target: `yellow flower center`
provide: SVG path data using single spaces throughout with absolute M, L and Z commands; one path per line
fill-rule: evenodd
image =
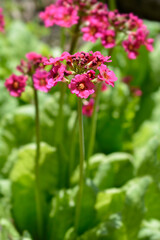
M 78 86 L 78 87 L 80 90 L 84 90 L 85 88 L 85 87 L 84 83 L 80 83 Z

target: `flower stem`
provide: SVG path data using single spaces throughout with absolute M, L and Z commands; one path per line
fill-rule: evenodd
M 94 146 L 95 142 L 96 129 L 97 121 L 97 109 L 99 102 L 99 98 L 100 92 L 102 85 L 102 83 L 99 83 L 97 87 L 96 95 L 95 100 L 93 113 L 91 123 L 90 134 L 90 138 L 88 148 L 87 161 L 86 159 L 87 163 L 87 171 L 88 173 L 89 163 L 89 159 L 93 153 Z
M 117 9 L 116 4 L 116 0 L 109 0 L 109 10 L 112 11 L 116 9 Z
M 40 129 L 39 112 L 38 94 L 38 93 L 36 89 L 34 89 L 34 93 L 35 111 L 35 116 L 36 134 L 36 147 L 35 164 L 35 195 L 36 203 L 37 219 L 37 223 L 38 239 L 41 239 L 42 237 L 42 225 L 43 227 L 42 220 L 41 204 L 40 197 L 40 190 L 39 173 L 39 168 L 40 150 Z
M 57 144 L 60 144 L 62 140 L 63 136 L 63 120 L 64 116 L 63 111 L 64 100 L 66 87 L 66 84 L 62 82 L 63 83 L 59 83 L 60 87 L 60 92 L 59 105 L 59 109 L 57 121 L 57 127 L 56 138 Z
M 64 101 L 66 88 L 66 84 L 62 82 L 59 83 L 60 89 L 59 106 L 58 115 L 56 121 L 56 127 L 55 138 L 55 142 L 57 149 L 59 161 L 59 186 L 60 188 L 64 186 L 64 182 L 62 176 L 63 174 L 64 176 L 64 171 L 66 160 L 66 154 L 65 149 L 63 143 L 63 137 L 64 131 L 63 133 L 64 125 L 64 112 L 63 114 L 64 106 Z
M 65 32 L 65 28 L 62 27 L 61 30 L 61 39 L 60 44 L 61 42 L 61 48 L 63 52 L 65 49 L 65 43 L 66 37 Z
M 77 25 L 76 25 L 74 29 L 72 38 L 71 43 L 70 49 L 69 52 L 71 54 L 75 53 L 74 52 L 78 41 L 80 29 L 81 21 L 81 16 L 80 18 Z
M 79 137 L 80 155 L 80 170 L 79 175 L 80 173 L 79 184 L 79 189 L 77 202 L 76 206 L 75 221 L 75 228 L 77 232 L 79 224 L 80 218 L 81 207 L 83 191 L 84 173 L 84 159 L 85 155 L 84 140 L 83 120 L 82 111 L 82 99 L 80 98 L 78 98 L 78 113 L 79 131 Z
M 71 141 L 72 145 L 71 143 L 70 156 L 70 160 L 69 175 L 69 180 L 71 180 L 71 176 L 75 165 L 75 152 L 76 142 L 77 130 L 77 126 L 78 114 L 77 116 L 76 114 L 75 119 L 71 133 Z M 70 186 L 70 181 L 69 184 Z

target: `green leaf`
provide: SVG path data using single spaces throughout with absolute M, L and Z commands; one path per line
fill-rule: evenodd
M 108 220 L 108 221 L 100 223 L 99 225 L 92 229 L 86 232 L 81 236 L 76 240 L 87 240 L 91 239 L 98 240 L 128 240 L 128 239 L 125 234 L 125 231 L 124 226 L 119 215 L 112 215 Z M 68 239 L 66 240 L 70 240 L 72 239 Z
M 16 240 L 20 240 L 20 236 L 16 229 L 13 226 L 11 222 L 6 219 L 2 219 L 4 218 L 0 219 L 0 239 L 5 240 L 9 239 Z
M 52 209 L 50 217 L 51 217 L 50 224 L 50 230 L 51 234 L 49 239 L 54 239 L 52 238 L 59 239 L 68 239 L 71 234 L 76 235 L 74 231 L 75 219 L 75 207 L 77 203 L 78 192 L 78 188 L 76 187 L 72 190 L 60 190 L 54 198 L 52 204 Z M 81 209 L 78 227 L 77 232 L 78 236 L 96 224 L 96 211 L 94 207 L 96 200 L 96 192 L 90 181 L 86 181 L 88 182 L 84 184 L 83 189 L 83 193 L 81 205 Z
M 138 238 L 138 239 L 143 240 L 159 240 L 160 238 L 160 221 L 156 220 L 157 219 L 153 219 L 149 221 L 144 221 L 142 225 L 142 227 L 139 233 Z
M 64 236 L 66 232 L 74 223 L 75 201 L 75 191 L 69 190 L 60 190 L 53 199 L 52 202 L 52 204 L 50 216 L 49 233 L 48 232 L 49 236 L 48 239 L 52 240 L 53 239 L 64 239 Z
M 138 178 L 132 180 L 127 183 L 123 188 L 126 192 L 126 196 L 124 208 L 122 212 L 122 219 L 126 229 L 126 234 L 129 240 L 133 240 L 137 239 L 137 237 L 140 227 L 142 220 L 145 215 L 145 208 L 144 197 L 146 192 L 149 185 L 152 181 L 151 177 L 147 176 L 146 177 Z
M 126 153 L 114 153 L 107 156 L 106 155 L 98 154 L 94 155 L 90 160 L 90 173 L 94 180 L 93 180 L 96 186 L 101 190 L 103 190 L 107 188 L 115 187 L 119 187 L 121 186 L 131 178 L 132 178 L 134 174 L 134 170 L 132 162 L 132 156 Z
M 125 194 L 124 190 L 118 189 L 112 188 L 114 189 L 110 189 L 99 193 L 98 192 L 97 199 L 95 207 L 97 212 L 97 217 L 99 221 L 103 221 L 107 220 L 110 215 L 116 213 L 122 212 L 122 210 L 124 206 L 125 198 Z
M 30 144 L 21 148 L 18 152 L 17 156 L 17 160 L 14 166 L 10 176 L 12 183 L 12 194 L 13 214 L 16 224 L 20 230 L 20 231 L 27 230 L 34 236 L 38 235 L 36 231 L 37 228 L 36 224 L 37 218 L 35 198 L 35 175 L 34 170 L 35 148 L 35 144 Z M 39 175 L 40 181 L 39 179 L 40 185 L 41 206 L 43 217 L 42 215 L 44 223 L 46 223 L 48 217 L 49 211 L 49 206 L 52 194 L 54 193 L 58 186 L 58 164 L 56 156 L 55 148 L 50 146 L 43 142 L 41 145 L 40 164 Z M 43 224 L 44 229 L 48 226 L 45 224 Z
M 96 202 L 96 198 L 97 192 L 94 185 L 93 185 L 91 181 L 88 180 L 84 185 L 83 188 L 82 202 L 81 207 L 80 219 L 79 219 L 78 234 L 80 234 L 84 232 L 88 229 L 94 226 L 96 222 L 96 211 L 94 206 Z M 77 196 L 78 198 L 78 195 Z
M 160 196 L 160 191 L 159 182 L 158 184 L 154 182 L 151 183 L 146 193 L 145 197 L 145 201 L 146 211 L 145 218 L 148 219 L 154 218 L 160 220 L 160 206 L 159 202 Z

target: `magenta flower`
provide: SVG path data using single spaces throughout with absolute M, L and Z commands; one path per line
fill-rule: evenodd
M 42 62 L 42 55 L 35 52 L 30 52 L 26 54 L 26 57 L 27 59 L 35 64 Z
M 143 92 L 142 94 L 142 90 L 138 87 L 136 87 L 132 86 L 131 89 L 131 93 L 135 96 L 139 97 L 142 96 Z
M 63 58 L 61 57 L 57 57 L 55 58 L 51 57 L 48 61 L 47 58 L 44 62 L 44 65 L 49 65 L 60 66 L 61 63 L 59 62 L 63 60 Z
M 72 79 L 70 84 L 67 86 L 71 89 L 71 93 L 73 94 L 75 93 L 78 97 L 83 98 L 88 98 L 89 96 L 90 95 L 94 93 L 94 90 L 95 86 L 90 80 L 88 74 L 84 74 L 86 73 L 82 74 L 78 74 Z
M 88 77 L 89 75 L 90 80 L 94 79 L 95 77 L 95 71 L 94 70 L 90 70 L 88 71 L 87 72 Z
M 149 32 L 144 24 L 142 27 L 138 28 L 136 32 L 134 32 L 130 33 L 127 40 L 123 41 L 123 43 L 122 44 L 125 50 L 128 54 L 128 57 L 131 59 L 135 59 L 138 55 L 138 51 L 141 46 L 141 45 L 145 45 L 148 51 L 152 51 L 153 50 L 153 46 L 152 45 L 154 41 L 153 39 L 147 39 Z
M 67 7 L 69 8 L 63 7 L 58 7 L 58 10 L 56 15 L 57 19 L 56 24 L 62 27 L 66 27 L 68 28 L 75 24 L 77 24 L 79 18 L 78 13 L 78 7 Z
M 54 67 L 50 70 L 47 81 L 47 87 L 50 88 L 57 85 L 58 82 L 63 81 L 65 72 L 66 70 L 66 66 L 62 64 L 61 64 L 57 66 L 52 66 Z
M 149 51 L 153 51 L 155 49 L 153 47 L 154 39 L 149 38 L 149 39 L 146 40 L 145 45 L 147 50 Z
M 54 6 L 53 4 L 47 7 L 46 8 L 44 12 L 40 12 L 39 17 L 43 20 L 46 27 L 50 27 L 54 25 L 54 24 L 58 25 L 62 27 L 70 27 L 75 24 L 77 24 L 79 18 L 78 13 L 78 6 L 72 6 L 72 4 L 68 2 L 68 4 L 64 1 L 58 1 Z
M 2 15 L 3 10 L 4 9 L 0 8 L 0 32 L 4 32 L 4 28 L 5 24 L 3 13 Z
M 106 31 L 105 31 L 101 39 L 102 43 L 102 45 L 106 48 L 112 48 L 116 45 L 115 42 L 115 31 L 113 30 L 108 30 Z
M 39 91 L 47 92 L 49 91 L 48 84 L 48 77 L 49 73 L 46 71 L 42 69 L 37 69 L 34 75 L 33 74 L 33 78 L 34 88 L 37 90 L 41 90 Z
M 102 64 L 99 68 L 98 66 L 98 69 L 100 72 L 99 76 L 98 74 L 98 79 L 102 81 L 105 81 L 105 83 L 112 86 L 113 87 L 114 87 L 114 83 L 117 79 L 117 77 L 116 77 L 114 72 L 108 69 L 106 65 Z
M 27 77 L 22 75 L 20 76 L 18 76 L 14 74 L 12 74 L 7 80 L 6 78 L 5 85 L 5 86 L 10 93 L 10 95 L 16 97 L 20 97 L 22 92 L 26 91 L 25 90 L 26 83 L 27 79 Z
M 94 43 L 96 40 L 102 36 L 101 29 L 101 25 L 99 21 L 98 21 L 94 18 L 89 18 L 88 22 L 88 26 L 82 28 L 81 30 L 83 34 L 83 40 L 88 41 L 90 41 Z
M 136 59 L 136 58 L 138 55 L 138 51 L 139 47 L 140 47 L 138 42 L 132 38 L 131 34 L 128 39 L 122 42 L 122 45 L 127 53 L 128 53 L 128 58 L 131 59 Z
M 94 100 L 92 97 L 89 101 L 85 101 L 83 105 L 82 110 L 83 115 L 86 115 L 87 117 L 91 117 L 93 113 L 94 107 Z
M 129 30 L 133 30 L 133 29 L 142 27 L 143 23 L 144 22 L 132 13 L 129 13 L 128 16 L 129 18 L 127 23 L 128 25 Z
M 39 17 L 43 20 L 46 27 L 50 27 L 54 25 L 56 22 L 56 18 L 55 18 L 57 10 L 54 4 L 51 5 L 46 7 L 45 11 L 44 12 L 40 12 Z
M 136 34 L 136 38 L 140 46 L 141 45 L 145 45 L 148 51 L 153 51 L 153 45 L 152 47 L 154 40 L 150 38 L 149 39 L 147 38 L 149 34 L 149 32 L 144 24 L 142 27 L 137 30 Z

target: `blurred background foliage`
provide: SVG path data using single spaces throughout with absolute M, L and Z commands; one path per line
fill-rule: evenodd
M 89 177 L 84 184 L 84 192 L 82 208 L 80 219 L 81 223 L 78 230 L 79 236 L 75 239 L 82 240 L 94 239 L 101 240 L 160 240 L 160 234 L 160 104 L 160 69 L 159 65 L 160 43 L 160 23 L 146 21 L 150 34 L 155 40 L 153 53 L 148 53 L 143 47 L 137 60 L 129 60 L 123 50 L 119 46 L 112 52 L 112 61 L 109 65 L 115 72 L 118 78 L 115 88 L 109 88 L 101 94 L 100 104 L 98 110 L 98 118 L 95 151 L 90 160 Z M 0 35 L 0 160 L 0 240 L 30 240 L 35 236 L 36 222 L 36 210 L 34 202 L 34 174 L 33 170 L 35 147 L 33 93 L 29 86 L 19 100 L 11 97 L 4 87 L 4 81 L 12 72 L 16 73 L 16 67 L 28 51 L 35 51 L 46 56 L 56 56 L 62 52 L 59 43 L 60 32 L 57 28 L 51 29 L 45 29 L 38 19 L 38 13 L 33 16 L 36 11 L 35 4 L 29 16 L 25 12 L 24 3 L 5 1 L 3 4 L 6 22 L 6 28 L 5 33 Z M 75 204 L 77 193 L 79 152 L 76 110 L 77 105 L 75 95 L 66 94 L 64 109 L 64 141 L 60 149 L 54 149 L 57 122 L 59 94 L 59 86 L 56 86 L 49 94 L 39 93 L 41 128 L 41 145 L 42 149 L 40 170 L 41 176 L 41 191 L 43 210 L 45 239 L 70 240 L 75 238 L 74 222 Z M 100 51 L 105 55 L 109 54 L 98 41 L 94 44 L 81 42 L 79 49 L 85 51 Z M 86 148 L 90 134 L 90 118 L 84 117 L 85 138 Z M 135 96 L 130 89 L 134 86 L 142 90 L 142 96 Z M 122 81 L 127 75 L 132 77 L 131 83 L 127 84 Z M 69 47 L 69 38 L 67 42 L 65 48 Z

